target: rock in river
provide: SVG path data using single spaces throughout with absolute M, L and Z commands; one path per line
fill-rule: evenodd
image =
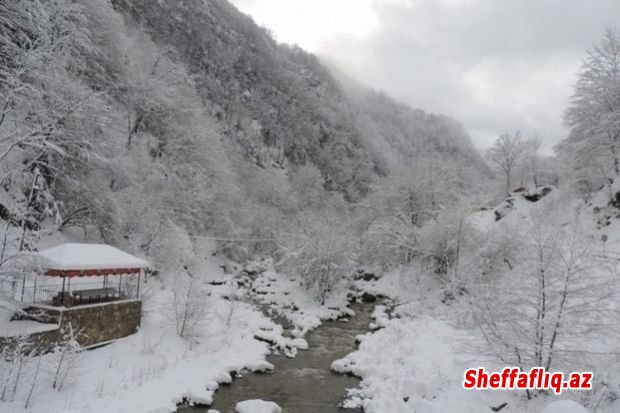
M 276 403 L 269 401 L 255 399 L 253 400 L 249 400 L 237 403 L 235 409 L 235 413 L 282 413 L 281 409 Z

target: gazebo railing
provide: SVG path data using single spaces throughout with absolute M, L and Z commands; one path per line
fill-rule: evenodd
M 49 284 L 39 283 L 32 285 L 24 285 L 21 283 L 1 283 L 5 294 L 11 295 L 13 300 L 25 303 L 52 304 L 56 298 L 61 296 L 63 291 L 66 296 L 73 296 L 75 292 L 83 290 L 101 289 L 104 285 L 102 281 L 88 281 L 69 286 L 65 285 L 64 290 L 62 284 Z M 122 279 L 120 283 L 115 280 L 110 280 L 104 286 L 114 293 L 108 298 L 120 299 L 137 297 L 137 283 L 132 280 L 126 280 Z M 83 304 L 88 303 L 84 300 L 79 300 L 74 304 Z
M 52 297 L 60 293 L 62 286 L 54 284 L 50 285 L 38 284 L 40 285 L 26 285 L 21 281 L 14 280 L 16 281 L 5 281 L 0 283 L 0 289 L 2 296 L 17 302 L 34 303 L 42 303 L 47 301 L 51 302 Z
M 61 286 L 55 285 L 42 285 L 40 286 L 33 286 L 25 287 L 23 296 L 19 299 L 23 302 L 41 303 L 45 303 L 52 302 L 53 298 L 61 293 Z

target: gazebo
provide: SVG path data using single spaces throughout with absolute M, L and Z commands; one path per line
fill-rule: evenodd
M 45 276 L 62 278 L 62 285 L 58 295 L 53 297 L 53 304 L 61 306 L 106 301 L 121 297 L 123 276 L 137 276 L 136 299 L 139 295 L 141 273 L 148 268 L 149 264 L 145 261 L 111 246 L 103 244 L 66 243 L 62 245 L 40 251 L 38 254 L 41 258 Z M 80 279 L 86 277 L 104 277 L 101 286 L 96 288 L 90 288 L 94 283 L 73 282 L 78 288 L 71 290 L 71 280 Z M 110 284 L 109 276 L 118 277 L 117 287 Z M 87 285 L 89 288 L 82 288 Z

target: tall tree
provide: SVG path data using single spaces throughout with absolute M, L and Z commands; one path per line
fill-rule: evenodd
M 607 356 L 600 348 L 592 352 L 592 343 L 600 340 L 601 335 L 615 336 L 619 332 L 614 301 L 616 263 L 605 259 L 592 246 L 588 218 L 575 213 L 566 198 L 556 198 L 554 204 L 532 209 L 526 219 L 517 226 L 509 224 L 497 228 L 497 236 L 507 238 L 507 233 L 515 244 L 511 247 L 508 256 L 494 245 L 482 251 L 479 282 L 471 284 L 473 313 L 489 349 L 506 364 L 518 366 L 525 370 L 535 366 L 550 368 L 567 365 L 595 363 L 597 358 Z M 493 251 L 498 255 L 497 267 L 483 257 Z
M 558 146 L 558 150 L 568 158 L 575 169 L 595 171 L 608 179 L 610 173 L 620 174 L 620 38 L 615 30 L 607 29 L 598 45 L 589 50 L 583 62 L 569 107 L 565 113 L 565 122 L 571 129 L 569 137 Z
M 540 148 L 542 144 L 542 138 L 536 135 L 526 140 L 526 153 L 524 165 L 523 169 L 525 173 L 528 169 L 530 171 L 526 172 L 531 176 L 533 183 L 537 189 L 539 185 L 540 153 Z
M 71 59 L 74 52 L 90 47 L 87 30 L 79 24 L 82 20 L 81 8 L 70 1 L 46 2 L 9 0 L 0 4 L 0 161 L 4 161 L 14 151 L 28 152 L 34 155 L 33 165 L 49 163 L 49 158 L 75 156 L 90 148 L 81 129 L 71 127 L 84 121 L 88 115 L 82 110 L 93 94 L 68 76 L 68 72 L 77 70 L 76 61 Z
M 487 159 L 503 172 L 505 176 L 505 191 L 508 196 L 510 194 L 512 173 L 517 165 L 523 158 L 527 151 L 527 144 L 522 138 L 521 132 L 517 131 L 514 135 L 508 134 L 503 134 L 495 141 L 493 146 L 489 148 L 486 154 Z

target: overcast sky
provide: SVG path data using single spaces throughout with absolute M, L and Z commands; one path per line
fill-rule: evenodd
M 567 134 L 562 124 L 562 113 L 570 96 L 575 77 L 585 50 L 598 41 L 605 27 L 620 27 L 620 0 L 265 0 L 232 0 L 237 7 L 252 16 L 256 22 L 271 29 L 279 42 L 295 43 L 307 50 L 331 60 L 356 79 L 415 107 L 452 116 L 464 124 L 478 148 L 487 148 L 498 134 L 520 129 L 527 135 L 535 133 L 543 137 L 546 151 Z

